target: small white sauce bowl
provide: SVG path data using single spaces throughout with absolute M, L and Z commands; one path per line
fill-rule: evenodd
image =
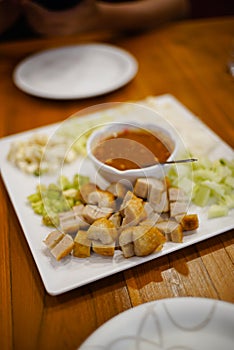
M 105 164 L 96 158 L 93 152 L 94 150 L 100 142 L 110 137 L 115 133 L 119 133 L 125 130 L 139 130 L 139 129 L 150 132 L 157 136 L 158 139 L 166 145 L 170 152 L 170 155 L 167 161 L 171 161 L 175 160 L 176 155 L 178 151 L 178 145 L 176 140 L 176 136 L 170 128 L 170 130 L 155 124 L 139 123 L 130 121 L 128 122 L 112 122 L 106 126 L 96 130 L 92 133 L 87 142 L 87 153 L 89 158 L 93 164 L 98 174 L 102 177 L 109 182 L 118 182 L 122 180 L 126 180 L 132 183 L 138 178 L 144 177 L 146 178 L 150 177 L 163 178 L 168 170 L 168 166 L 166 163 L 165 165 L 157 164 L 150 166 L 142 168 L 126 170 L 119 170 L 111 166 Z

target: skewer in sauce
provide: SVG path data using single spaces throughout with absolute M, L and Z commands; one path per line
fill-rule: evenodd
M 98 160 L 105 164 L 113 167 L 119 170 L 123 170 L 136 169 L 150 166 L 166 161 L 171 153 L 167 142 L 163 142 L 152 132 L 142 129 L 126 129 L 121 132 L 115 133 L 104 139 L 94 148 L 93 153 Z

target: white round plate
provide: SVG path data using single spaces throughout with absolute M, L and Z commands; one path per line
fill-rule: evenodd
M 107 322 L 91 335 L 81 346 L 79 350 L 160 350 L 232 350 L 234 342 L 234 305 L 224 302 L 211 299 L 187 297 L 188 298 L 180 298 L 164 299 L 143 304 L 122 313 Z
M 40 52 L 30 56 L 25 59 L 17 65 L 13 73 L 13 81 L 18 88 L 29 94 L 40 97 L 54 99 L 75 99 L 92 97 L 107 93 L 117 89 L 126 84 L 137 74 L 138 66 L 136 59 L 130 54 L 124 50 L 114 46 L 105 44 L 93 43 L 91 44 L 85 44 L 61 47 Z

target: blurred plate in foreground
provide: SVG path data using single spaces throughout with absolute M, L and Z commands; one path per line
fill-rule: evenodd
M 221 350 L 219 349 L 231 350 L 233 347 L 234 335 L 233 337 L 234 305 L 226 302 L 211 299 L 187 297 L 164 299 L 143 304 L 126 311 L 118 315 L 107 322 L 95 331 L 83 344 L 79 349 L 82 350 L 96 350 L 100 349 L 117 350 L 128 349 L 137 350 L 170 349 L 199 350 L 203 349 L 210 350 Z

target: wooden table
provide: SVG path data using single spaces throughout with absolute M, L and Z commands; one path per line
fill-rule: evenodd
M 114 101 L 140 100 L 150 95 L 172 94 L 186 106 L 232 147 L 234 146 L 234 79 L 227 73 L 227 65 L 234 36 L 234 17 L 173 23 L 154 31 L 134 36 L 121 37 L 110 33 L 96 33 L 92 35 L 59 39 L 47 39 L 2 43 L 0 47 L 0 137 L 5 136 L 63 120 L 75 112 L 91 105 Z M 0 349 L 51 349 L 75 349 L 97 328 L 112 317 L 130 308 L 149 301 L 170 297 L 193 296 L 217 299 L 234 302 L 234 245 L 233 232 L 226 232 L 215 237 L 165 256 L 58 296 L 49 296 L 45 290 L 10 200 L 1 179 L 0 190 L 0 233 L 1 237 L 0 252 Z M 79 43 L 88 41 L 103 41 L 125 48 L 135 56 L 139 63 L 139 71 L 135 79 L 123 88 L 107 95 L 85 100 L 61 101 L 45 100 L 27 95 L 16 88 L 11 79 L 12 70 L 19 61 L 35 51 L 67 44 Z

